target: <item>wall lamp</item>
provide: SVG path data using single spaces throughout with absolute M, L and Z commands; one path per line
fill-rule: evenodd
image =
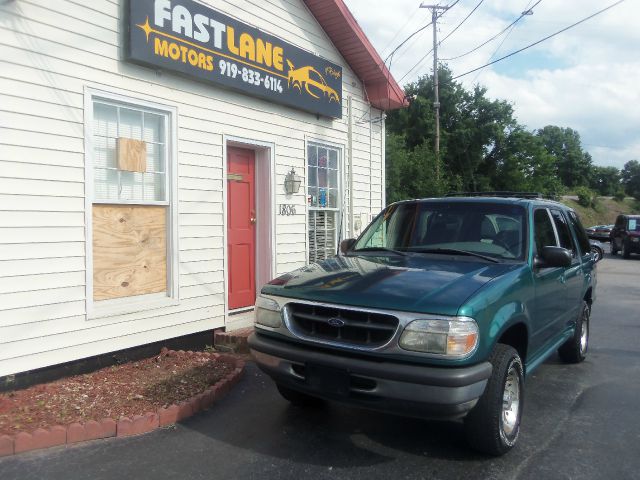
M 295 194 L 299 192 L 301 184 L 301 177 L 297 175 L 293 167 L 290 172 L 288 172 L 285 178 L 284 184 L 285 190 L 288 195 Z

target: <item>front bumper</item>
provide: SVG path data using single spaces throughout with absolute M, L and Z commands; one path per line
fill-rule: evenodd
M 253 333 L 248 340 L 251 353 L 259 367 L 281 385 L 310 395 L 361 407 L 403 415 L 424 418 L 437 418 L 452 419 L 462 417 L 474 407 L 485 388 L 493 368 L 489 362 L 461 368 L 432 367 L 415 364 L 365 359 L 312 348 L 278 340 L 259 333 Z

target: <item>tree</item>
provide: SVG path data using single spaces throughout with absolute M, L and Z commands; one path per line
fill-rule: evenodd
M 570 128 L 563 128 L 556 126 L 547 126 L 542 129 L 538 130 L 537 134 L 541 139 L 547 151 L 556 158 L 555 162 L 557 167 L 557 173 L 563 185 L 569 188 L 589 185 L 590 174 L 593 166 L 590 154 L 583 152 L 579 134 L 574 130 Z
M 559 194 L 562 190 L 562 185 L 555 173 L 555 158 L 547 152 L 540 138 L 522 127 L 518 126 L 506 135 L 503 140 L 496 144 L 491 154 L 496 166 L 496 171 L 491 183 L 496 190 L 504 190 L 538 192 L 551 195 Z
M 615 167 L 609 167 L 593 166 L 591 172 L 590 187 L 598 192 L 599 195 L 604 196 L 613 196 L 620 191 L 621 185 L 621 173 L 619 169 Z
M 391 203 L 402 199 L 441 196 L 454 188 L 444 175 L 437 179 L 435 174 L 436 168 L 436 160 L 431 146 L 427 143 L 418 146 L 411 150 L 405 149 L 406 140 L 402 135 L 390 134 L 387 138 L 386 171 L 387 202 Z M 443 170 L 442 165 L 439 170 Z
M 504 101 L 491 101 L 486 96 L 486 89 L 477 87 L 470 91 L 465 90 L 461 84 L 453 80 L 451 72 L 447 67 L 441 67 L 439 71 L 440 78 L 441 122 L 441 154 L 443 178 L 446 182 L 457 184 L 464 190 L 472 190 L 491 189 L 492 174 L 496 171 L 487 154 L 504 135 L 506 131 L 517 126 L 511 105 Z M 404 148 L 410 152 L 420 146 L 430 145 L 432 149 L 435 132 L 435 125 L 433 103 L 433 81 L 431 76 L 424 76 L 417 81 L 406 86 L 405 91 L 408 97 L 412 98 L 411 104 L 407 109 L 391 112 L 387 120 L 387 129 L 390 134 L 401 135 L 404 139 Z
M 624 187 L 627 194 L 639 200 L 640 200 L 640 163 L 636 160 L 631 160 L 625 164 L 621 174 Z

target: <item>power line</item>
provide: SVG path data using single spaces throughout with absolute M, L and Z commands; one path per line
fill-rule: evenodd
M 488 60 L 491 61 L 497 54 L 508 39 L 515 29 L 517 25 L 514 23 L 496 48 L 492 53 Z M 478 71 L 471 83 L 474 85 L 481 75 L 482 75 L 483 71 Z M 531 10 L 530 6 L 533 0 L 529 0 L 523 12 L 523 13 Z
M 398 81 L 400 83 L 425 61 L 433 51 L 433 48 L 427 52 L 414 66 L 401 77 Z M 461 0 L 457 0 L 447 8 L 447 11 L 454 7 Z M 439 18 L 444 14 L 440 14 L 437 18 Z M 470 15 L 468 15 L 463 22 L 467 19 Z M 474 10 L 478 8 L 478 4 Z M 480 5 L 481 3 L 485 0 L 481 0 Z M 452 32 L 448 35 L 450 36 Z
M 593 18 L 607 11 L 624 2 L 626 0 L 620 0 L 579 21 L 560 30 L 537 41 L 500 58 L 456 76 L 451 79 L 454 80 L 492 65 L 517 54 L 541 43 L 560 34 Z
M 458 30 L 473 14 L 484 2 L 486 0 L 480 0 L 479 2 L 463 20 L 448 34 L 439 42 L 440 45 Z
M 412 38 L 429 27 L 432 23 L 433 22 L 429 22 L 429 23 L 421 27 L 417 30 L 415 31 L 411 34 L 402 42 L 388 55 L 384 61 L 385 65 L 388 60 L 392 59 L 396 52 L 403 46 Z
M 445 61 L 449 61 L 458 59 L 473 53 L 494 40 L 502 35 L 517 24 L 524 17 L 533 14 L 532 10 L 539 4 L 543 1 L 542 0 L 538 0 L 533 6 L 524 10 L 519 17 L 514 20 L 513 22 L 498 33 L 489 39 L 472 49 L 462 54 L 450 58 L 442 59 Z
M 385 52 L 393 43 L 399 36 L 402 31 L 415 19 L 415 15 L 410 15 L 408 19 L 405 23 L 395 34 L 392 38 L 387 44 L 380 52 Z M 418 10 L 419 12 L 419 7 L 418 7 L 415 12 L 416 14 Z

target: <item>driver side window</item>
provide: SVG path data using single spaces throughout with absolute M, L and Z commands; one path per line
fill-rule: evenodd
M 545 209 L 537 209 L 534 214 L 534 236 L 536 245 L 537 253 L 541 252 L 543 247 L 550 246 L 557 246 L 556 238 L 554 230 L 548 211 Z

